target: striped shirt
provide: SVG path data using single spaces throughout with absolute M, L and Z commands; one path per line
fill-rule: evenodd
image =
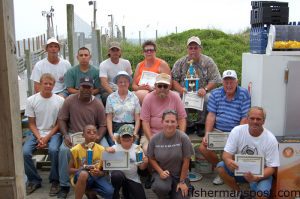
M 239 125 L 241 120 L 246 117 L 251 105 L 251 99 L 248 91 L 244 88 L 238 86 L 234 97 L 231 101 L 227 100 L 225 92 L 223 87 L 217 88 L 212 91 L 208 101 L 208 111 L 213 113 L 216 115 L 215 128 L 222 131 L 226 132 L 230 132 L 235 126 Z

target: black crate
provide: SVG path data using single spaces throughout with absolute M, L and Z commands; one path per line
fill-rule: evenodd
M 251 18 L 250 22 L 252 25 L 257 24 L 267 24 L 280 25 L 284 25 L 288 24 L 289 20 L 289 8 L 287 7 L 276 8 L 274 7 L 262 7 L 258 8 L 251 10 Z
M 252 9 L 254 9 L 262 7 L 288 7 L 288 2 L 284 2 L 270 1 L 252 1 L 251 3 Z

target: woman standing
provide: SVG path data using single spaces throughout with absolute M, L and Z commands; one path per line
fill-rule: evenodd
M 125 124 L 134 124 L 134 135 L 138 138 L 138 131 L 140 127 L 140 106 L 139 101 L 136 95 L 128 90 L 129 86 L 132 81 L 132 79 L 126 71 L 120 71 L 113 80 L 115 84 L 117 84 L 118 89 L 114 92 L 108 96 L 106 104 L 107 123 L 107 127 L 109 135 L 113 142 L 115 143 L 114 132 L 117 132 L 120 127 Z
M 166 110 L 163 114 L 162 119 L 163 127 L 163 131 L 155 135 L 150 141 L 148 148 L 148 154 L 149 162 L 155 170 L 153 174 L 154 181 L 152 185 L 152 190 L 157 194 L 158 198 L 165 198 L 169 197 L 174 198 L 188 198 L 188 190 L 189 182 L 188 175 L 190 160 L 191 157 L 194 153 L 192 145 L 187 135 L 183 133 L 176 129 L 178 125 L 178 116 L 176 111 L 172 110 Z
M 140 100 L 141 104 L 146 94 L 152 91 L 154 87 L 154 83 L 153 85 L 146 84 L 140 82 L 143 72 L 153 72 L 150 74 L 153 74 L 166 73 L 170 75 L 170 68 L 167 63 L 167 62 L 161 59 L 156 57 L 156 45 L 153 41 L 149 40 L 144 42 L 142 46 L 145 59 L 137 65 L 133 79 L 132 88 L 132 89 Z M 152 80 L 155 80 L 155 76 L 154 79 Z

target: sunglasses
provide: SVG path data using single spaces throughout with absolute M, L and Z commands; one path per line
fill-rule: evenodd
M 157 87 L 161 89 L 162 88 L 166 89 L 170 86 L 169 85 L 165 84 L 158 84 Z
M 188 46 L 188 49 L 191 50 L 198 50 L 199 48 L 199 46 Z
M 144 49 L 144 52 L 151 52 L 149 53 L 155 52 L 155 49 Z

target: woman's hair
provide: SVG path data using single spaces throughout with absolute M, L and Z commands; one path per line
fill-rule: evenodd
M 168 116 L 170 114 L 175 116 L 177 121 L 178 119 L 178 115 L 177 111 L 170 109 L 168 109 L 164 111 L 162 116 L 162 120 L 164 120 L 167 114 Z
M 156 51 L 156 43 L 155 42 L 151 40 L 149 40 L 145 41 L 142 45 L 143 51 L 145 47 L 145 46 L 150 45 L 152 45 L 153 46 L 155 51 Z

